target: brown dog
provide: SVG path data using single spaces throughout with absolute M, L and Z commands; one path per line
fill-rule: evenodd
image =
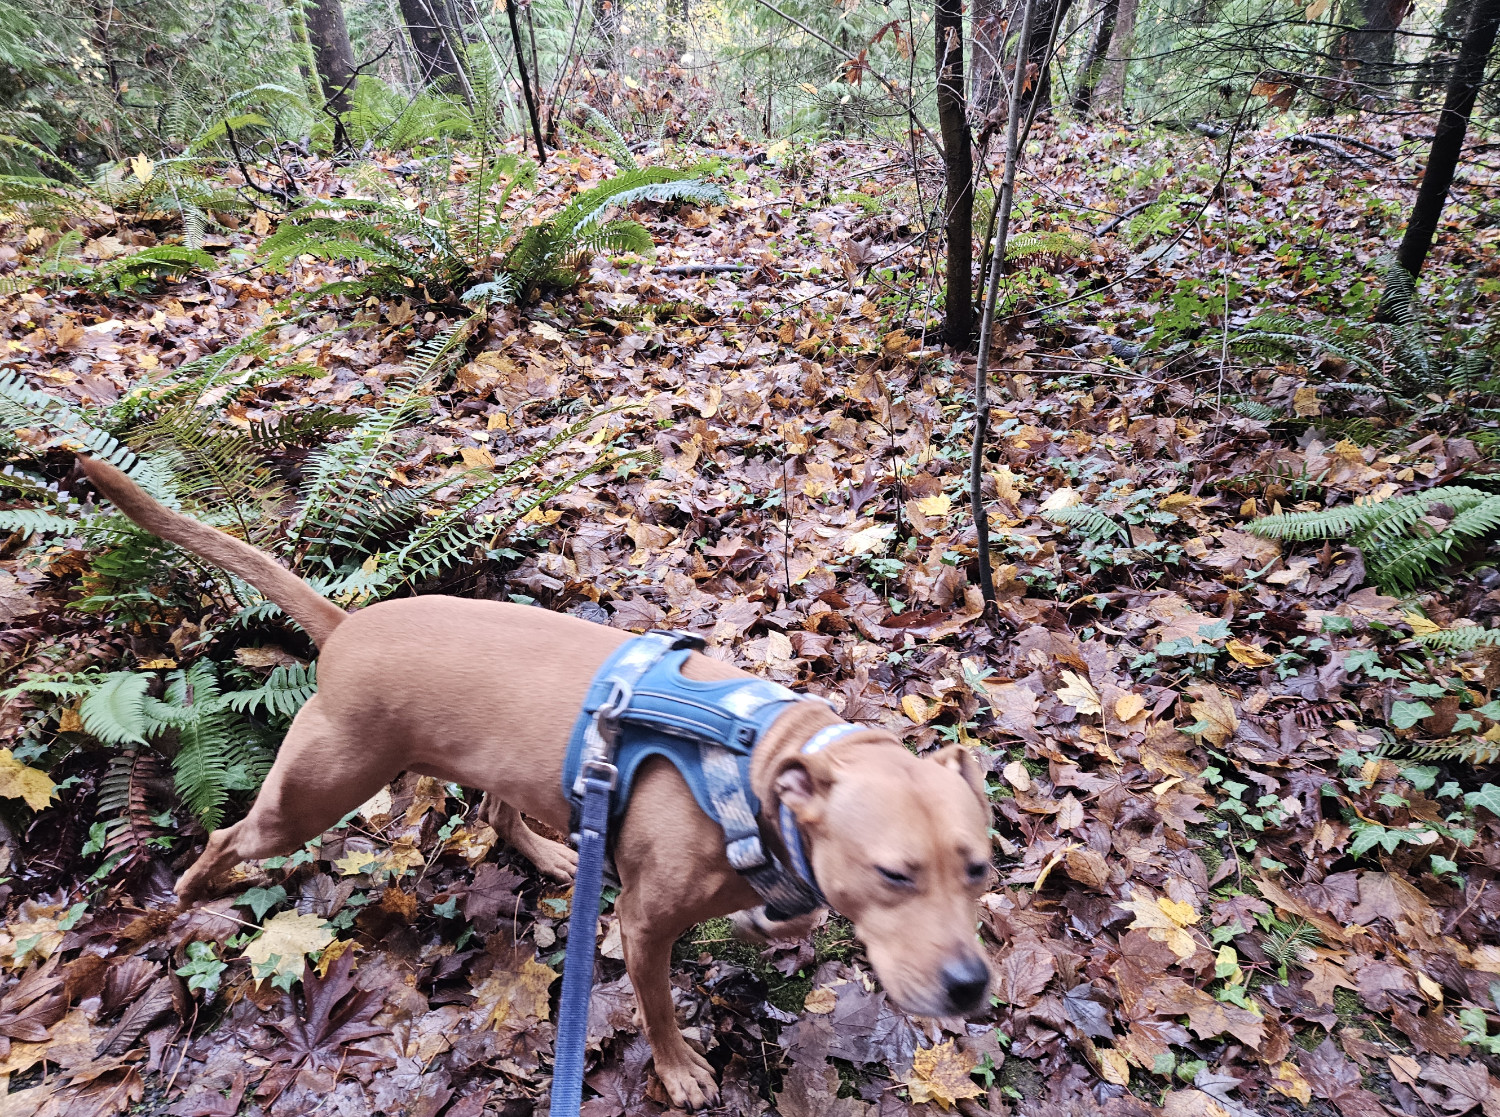
M 566 832 L 571 814 L 560 785 L 567 741 L 594 673 L 630 634 L 530 606 L 438 596 L 391 600 L 348 614 L 250 545 L 162 506 L 116 468 L 85 458 L 82 467 L 95 486 L 135 523 L 245 579 L 292 616 L 321 648 L 318 691 L 297 716 L 247 818 L 210 836 L 206 851 L 176 884 L 182 903 L 201 899 L 219 875 L 241 861 L 290 853 L 338 822 L 405 769 L 489 792 L 497 831 L 546 874 L 567 880 L 577 864 L 573 851 L 530 830 L 521 813 Z M 780 849 L 773 820 L 785 802 L 803 830 L 815 876 L 831 905 L 849 919 L 893 1001 L 914 1014 L 949 1015 L 971 1012 L 984 1001 L 990 974 L 976 943 L 975 900 L 989 877 L 988 807 L 982 776 L 968 751 L 957 745 L 920 760 L 883 729 L 850 733 L 816 755 L 799 755 L 800 745 L 837 718 L 818 700 L 791 704 L 756 746 L 751 773 L 767 840 Z M 673 942 L 695 923 L 757 905 L 760 898 L 727 863 L 720 829 L 699 810 L 677 769 L 657 758 L 641 772 L 615 841 L 614 857 L 622 888 L 617 901 L 625 958 L 659 1076 L 676 1106 L 700 1108 L 718 1095 L 711 1067 L 676 1028 L 668 976 Z M 694 653 L 685 672 L 691 679 L 720 680 L 748 676 L 717 660 Z

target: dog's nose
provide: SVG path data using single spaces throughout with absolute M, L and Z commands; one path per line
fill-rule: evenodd
M 973 955 L 949 961 L 942 969 L 941 976 L 947 997 L 955 1012 L 962 1015 L 971 1012 L 980 1006 L 989 985 L 989 972 L 981 959 Z

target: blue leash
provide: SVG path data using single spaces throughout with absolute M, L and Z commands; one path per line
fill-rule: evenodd
M 555 1051 L 550 1117 L 577 1117 L 581 1103 L 589 1010 L 592 986 L 610 807 L 617 774 L 612 764 L 593 761 L 583 777 L 585 790 L 578 836 L 578 866 L 574 886 Z

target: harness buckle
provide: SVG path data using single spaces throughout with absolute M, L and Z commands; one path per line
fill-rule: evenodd
M 595 782 L 603 783 L 608 791 L 612 792 L 617 788 L 619 774 L 616 765 L 605 760 L 599 759 L 588 759 L 582 765 L 580 771 L 580 778 L 584 783 Z

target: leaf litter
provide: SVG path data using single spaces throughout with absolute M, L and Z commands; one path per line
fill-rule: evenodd
M 1118 335 L 1178 329 L 1183 279 L 1202 279 L 1224 240 L 1243 239 L 1222 280 L 1289 302 L 1337 297 L 1249 235 L 1293 228 L 1288 212 L 1319 206 L 1335 216 L 1324 235 L 1351 258 L 1372 255 L 1352 188 L 1267 134 L 1254 142 L 1209 225 L 1150 257 L 1126 226 L 1055 262 L 1043 287 L 1056 302 L 1126 274 L 1102 303 L 1072 319 L 1015 309 L 1002 330 L 1004 384 L 985 487 L 996 554 L 994 623 L 972 585 L 976 535 L 965 509 L 970 358 L 939 349 L 913 290 L 920 196 L 857 143 L 817 151 L 826 178 L 859 182 L 873 209 L 778 165 L 749 163 L 732 175 L 730 207 L 644 213 L 660 249 L 655 264 L 596 262 L 581 292 L 491 313 L 466 363 L 428 398 L 386 480 L 396 492 L 503 466 L 567 425 L 558 401 L 617 405 L 564 453 L 579 468 L 613 445 L 652 450 L 652 465 L 592 475 L 531 513 L 509 552 L 430 589 L 523 599 L 633 631 L 664 625 L 704 635 L 716 656 L 830 698 L 847 718 L 892 729 L 917 751 L 959 740 L 985 762 L 995 809 L 996 874 L 980 930 L 996 970 L 995 1003 L 975 1021 L 910 1019 L 887 1003 L 842 921 L 762 952 L 731 942 L 721 920 L 684 937 L 672 973 L 680 1026 L 721 1072 L 725 1112 L 749 1114 L 1109 1113 L 1118 1117 L 1500 1113 L 1495 865 L 1500 793 L 1475 766 L 1421 749 L 1500 737 L 1494 649 L 1433 653 L 1414 638 L 1500 612 L 1495 592 L 1476 582 L 1402 601 L 1366 585 L 1363 556 L 1351 546 L 1275 543 L 1245 530 L 1255 515 L 1302 502 L 1382 498 L 1479 467 L 1473 444 L 1424 429 L 1378 448 L 1229 413 L 1204 385 L 1228 373 L 1185 348 L 1129 364 Z M 190 853 L 164 817 L 141 832 L 141 855 L 112 876 L 86 880 L 101 855 L 83 852 L 97 768 L 40 771 L 3 750 L 0 793 L 39 814 L 0 835 L 10 868 L 0 940 L 0 1114 L 238 1113 L 530 1114 L 546 1100 L 569 894 L 503 849 L 472 798 L 434 780 L 405 777 L 298 856 L 242 867 L 233 894 L 185 913 L 164 906 L 172 873 Z M 46 390 L 85 406 L 111 406 L 191 360 L 273 322 L 276 300 L 339 276 L 332 266 L 303 262 L 286 275 L 234 272 L 139 305 L 25 291 L 4 301 L 10 364 Z M 209 400 L 245 429 L 320 409 L 356 413 L 380 401 L 406 351 L 444 325 L 446 311 L 403 301 L 275 325 L 274 343 L 296 363 L 278 377 L 249 369 Z M 121 661 L 164 671 L 209 650 L 192 642 L 217 605 L 116 630 L 69 606 L 86 594 L 92 558 L 76 539 L 24 563 L 12 539 L 0 569 L 6 670 L 18 679 Z M 591 1022 L 588 1117 L 637 1117 L 666 1111 L 607 919 Z M 1071 158 L 1082 145 L 1143 176 L 1162 159 L 1189 173 L 1207 153 L 1183 141 L 1128 142 L 1111 129 L 1038 125 L 1037 186 L 1106 212 L 1123 208 L 1117 179 Z M 0 717 L 13 748 L 41 733 L 82 733 L 77 707 L 23 694 Z M 307 648 L 273 626 L 233 653 L 252 672 L 300 664 Z M 564 150 L 552 194 L 608 173 L 596 156 Z M 1267 387 L 1305 418 L 1320 413 L 1295 367 Z M 751 266 L 736 278 L 669 274 L 662 265 L 729 260 Z M 1074 526 L 1089 508 L 1105 518 L 1106 543 Z M 324 164 L 307 181 L 331 196 L 340 174 Z M 231 238 L 252 251 L 269 223 Z

